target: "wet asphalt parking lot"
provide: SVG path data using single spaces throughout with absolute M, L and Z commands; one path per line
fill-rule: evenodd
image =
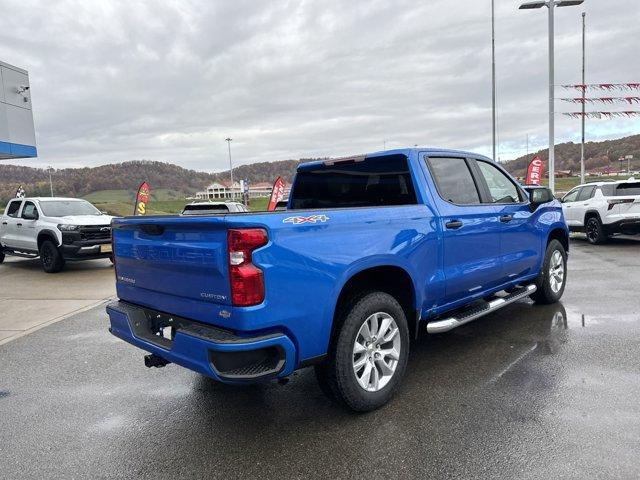
M 272 383 L 242 388 L 223 386 L 173 364 L 161 369 L 145 369 L 140 351 L 109 335 L 102 305 L 0 346 L 0 478 L 482 478 L 581 479 L 640 478 L 640 238 L 620 238 L 597 248 L 578 238 L 572 240 L 568 284 L 561 304 L 542 307 L 522 301 L 450 333 L 418 339 L 413 345 L 403 389 L 389 405 L 373 413 L 354 415 L 334 405 L 324 398 L 310 369 L 299 371 L 286 386 Z

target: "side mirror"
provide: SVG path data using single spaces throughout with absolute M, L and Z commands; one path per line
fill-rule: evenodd
M 536 210 L 540 205 L 553 201 L 555 197 L 550 189 L 546 187 L 528 187 L 525 189 L 529 192 L 530 208 L 532 212 Z

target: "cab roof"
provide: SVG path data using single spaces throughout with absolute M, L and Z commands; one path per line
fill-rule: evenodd
M 331 158 L 324 160 L 318 160 L 299 164 L 297 171 L 306 170 L 325 165 L 330 165 L 350 160 L 361 161 L 367 159 L 373 159 L 379 157 L 394 155 L 403 155 L 409 158 L 414 155 L 422 154 L 433 155 L 441 155 L 461 157 L 466 157 L 484 160 L 493 161 L 489 158 L 479 154 L 467 151 L 432 147 L 414 147 L 412 148 L 405 148 L 379 151 L 370 153 L 337 158 Z
M 10 200 L 27 200 L 43 202 L 52 201 L 88 201 L 80 198 L 53 197 L 26 197 L 24 198 L 14 198 Z

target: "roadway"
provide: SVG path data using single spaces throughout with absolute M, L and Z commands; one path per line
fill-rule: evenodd
M 221 385 L 172 364 L 161 369 L 145 369 L 141 352 L 109 335 L 103 304 L 0 345 L 0 468 L 3 478 L 522 478 L 631 479 L 640 478 L 640 318 L 640 240 L 619 239 L 598 248 L 574 238 L 571 247 L 568 285 L 561 304 L 541 307 L 522 301 L 450 333 L 422 338 L 413 344 L 404 388 L 390 404 L 374 413 L 354 415 L 328 402 L 320 391 L 310 369 L 297 372 L 285 386 L 275 383 L 239 388 Z M 65 273 L 53 277 L 37 272 L 44 279 L 65 282 Z M 101 300 L 106 290 L 88 296 Z M 7 265 L 0 270 L 0 278 L 6 279 Z M 10 288 L 26 288 L 14 281 Z

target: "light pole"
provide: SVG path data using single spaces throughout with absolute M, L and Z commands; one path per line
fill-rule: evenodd
M 492 101 L 492 159 L 496 161 L 496 74 L 495 51 L 495 0 L 491 0 L 492 32 Z
M 585 108 L 586 85 L 585 72 L 585 52 L 586 48 L 585 44 L 586 20 L 585 22 L 586 13 L 582 11 L 582 89 L 581 87 L 582 95 L 582 105 L 581 128 L 581 184 L 585 184 Z
M 548 7 L 549 62 L 549 188 L 555 193 L 555 153 L 554 149 L 555 145 L 554 130 L 554 33 L 554 13 L 555 7 L 560 7 L 573 6 L 582 4 L 585 0 L 549 0 L 545 1 L 537 1 L 527 2 L 520 5 L 519 9 L 536 9 L 544 7 Z
M 234 182 L 233 179 L 233 170 L 231 152 L 230 146 L 232 141 L 232 138 L 228 137 L 224 140 L 228 143 L 229 165 L 230 163 L 230 179 L 231 183 L 230 188 L 231 198 L 233 199 L 234 198 L 233 187 Z
M 50 196 L 52 197 L 54 196 L 53 192 L 52 179 L 52 173 L 53 167 L 49 165 L 48 168 L 49 177 L 50 183 Z

